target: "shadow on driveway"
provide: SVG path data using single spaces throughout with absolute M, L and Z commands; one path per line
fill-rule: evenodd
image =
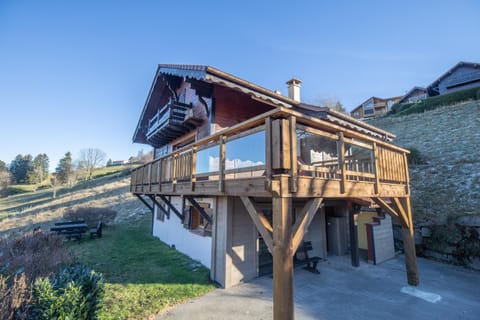
M 295 319 L 302 319 L 426 319 L 480 319 L 480 272 L 420 258 L 418 259 L 420 278 L 419 290 L 436 294 L 442 297 L 441 301 L 433 303 L 402 293 L 401 288 L 407 285 L 404 261 L 404 255 L 377 266 L 362 263 L 359 268 L 350 267 L 350 257 L 331 257 L 328 261 L 319 264 L 320 275 L 316 275 L 299 268 L 295 269 Z M 188 301 L 158 315 L 156 319 L 223 319 L 272 319 L 272 277 L 266 276 L 229 289 L 218 289 L 199 298 Z

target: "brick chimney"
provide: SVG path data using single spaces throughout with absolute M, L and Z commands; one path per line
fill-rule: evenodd
M 302 81 L 298 79 L 294 78 L 293 78 L 285 83 L 288 85 L 288 97 L 298 102 L 302 101 L 301 100 L 300 95 L 300 89 Z

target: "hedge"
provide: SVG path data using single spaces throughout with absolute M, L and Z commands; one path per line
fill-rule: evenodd
M 446 106 L 455 104 L 461 102 L 472 100 L 480 100 L 480 87 L 477 87 L 468 89 L 454 92 L 432 97 L 422 100 L 418 102 L 411 103 L 397 104 L 393 105 L 389 114 L 393 114 L 404 115 L 415 113 L 421 113 L 428 110 L 432 110 L 442 106 Z

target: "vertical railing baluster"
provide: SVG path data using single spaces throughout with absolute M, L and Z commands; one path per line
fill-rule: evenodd
M 218 188 L 219 192 L 224 192 L 225 172 L 225 159 L 226 145 L 225 140 L 226 142 L 226 137 L 222 135 L 220 136 L 219 161 L 219 181 Z

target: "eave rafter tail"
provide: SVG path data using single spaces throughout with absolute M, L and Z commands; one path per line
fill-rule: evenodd
M 291 250 L 292 256 L 296 252 L 304 236 L 316 213 L 320 207 L 323 201 L 323 198 L 313 198 L 306 203 L 297 219 L 293 227 L 292 234 L 291 246 Z
M 254 223 L 258 231 L 261 235 L 270 253 L 273 254 L 273 241 L 272 236 L 273 228 L 265 217 L 258 209 L 252 200 L 248 197 L 242 195 L 241 199 L 246 209 Z

